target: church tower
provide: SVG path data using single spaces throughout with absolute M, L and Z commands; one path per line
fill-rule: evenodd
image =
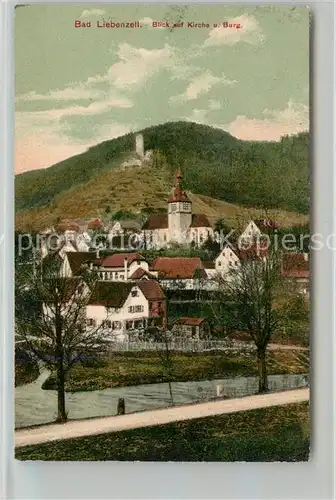
M 168 199 L 168 220 L 169 240 L 178 243 L 185 243 L 187 242 L 186 238 L 192 221 L 192 204 L 190 199 L 182 188 L 182 172 L 180 167 L 176 173 L 172 195 Z

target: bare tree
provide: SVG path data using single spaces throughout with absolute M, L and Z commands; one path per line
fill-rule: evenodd
M 255 250 L 251 248 L 250 255 L 245 256 L 237 267 L 221 279 L 221 290 L 223 294 L 222 299 L 232 304 L 232 321 L 236 329 L 247 331 L 255 344 L 257 351 L 257 357 L 259 381 L 259 392 L 264 392 L 268 390 L 266 359 L 267 347 L 273 334 L 277 331 L 281 318 L 281 309 L 277 301 L 281 295 L 282 281 L 280 270 L 280 254 L 270 249 L 266 256 L 256 255 Z
M 80 276 L 72 278 L 67 278 L 62 275 L 60 261 L 57 255 L 45 258 L 33 273 L 25 267 L 16 270 L 16 340 L 23 349 L 47 366 L 56 376 L 58 399 L 58 410 L 57 421 L 62 422 L 68 420 L 65 405 L 65 382 L 67 374 L 74 364 L 97 356 L 105 352 L 108 343 L 101 324 L 97 327 L 88 325 L 86 318 L 86 308 L 98 277 L 92 270 L 84 269 Z

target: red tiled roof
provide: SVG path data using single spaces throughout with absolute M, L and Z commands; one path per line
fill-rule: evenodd
M 201 318 L 185 317 L 181 317 L 174 323 L 177 324 L 192 326 L 200 326 L 205 320 L 205 318 Z
M 154 270 L 158 271 L 159 277 L 163 278 L 178 279 L 192 279 L 197 269 L 202 268 L 202 264 L 201 259 L 197 257 L 193 258 L 184 258 L 176 257 L 172 258 L 168 257 L 158 257 L 153 263 L 151 267 Z
M 257 220 L 253 220 L 253 221 L 257 226 L 260 230 L 264 230 L 277 229 L 279 226 L 276 222 L 270 219 L 255 219 Z
M 155 278 L 151 273 L 142 268 L 138 268 L 129 278 L 130 279 L 140 279 L 145 276 L 146 276 L 152 279 Z
M 138 281 L 137 285 L 145 296 L 147 300 L 155 300 L 157 299 L 164 300 L 165 298 L 164 292 L 157 281 L 153 279 L 150 280 Z
M 147 220 L 144 224 L 142 228 L 144 230 L 166 229 L 168 228 L 168 215 L 166 214 L 151 214 Z
M 289 278 L 296 278 L 309 279 L 309 270 L 294 270 L 290 271 L 282 271 L 281 275 L 284 277 Z
M 305 257 L 305 254 L 296 252 L 288 252 L 283 254 L 282 259 L 282 265 L 283 271 L 302 270 L 307 270 L 309 269 L 309 265 L 308 258 Z
M 242 260 L 260 260 L 268 255 L 268 248 L 267 248 L 252 246 L 251 248 L 241 249 L 235 249 L 234 251 L 241 261 Z
M 103 222 L 98 218 L 96 218 L 89 221 L 88 226 L 87 224 L 88 229 L 102 229 L 104 226 Z
M 212 227 L 207 216 L 204 214 L 193 214 L 192 217 L 192 221 L 190 227 L 196 228 L 197 227 Z
M 282 261 L 282 276 L 292 278 L 309 278 L 309 263 L 308 258 L 306 258 L 305 254 L 296 252 L 289 252 L 283 254 Z
M 104 258 L 101 265 L 104 267 L 113 267 L 111 268 L 118 267 L 123 267 L 124 265 L 124 261 L 126 258 L 129 266 L 133 261 L 144 261 L 145 259 L 141 254 L 134 252 L 132 253 L 118 253 L 108 256 Z

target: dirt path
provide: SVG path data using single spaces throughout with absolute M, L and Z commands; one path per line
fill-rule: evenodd
M 50 424 L 28 429 L 20 429 L 15 432 L 15 446 L 19 447 L 52 441 L 108 433 L 130 429 L 159 425 L 173 422 L 217 415 L 273 406 L 301 402 L 309 400 L 309 388 L 304 388 L 262 395 L 249 396 L 241 398 L 181 406 L 110 417 L 70 421 L 65 424 Z

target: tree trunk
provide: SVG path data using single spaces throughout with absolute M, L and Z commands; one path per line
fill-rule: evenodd
M 169 388 L 171 403 L 171 405 L 174 406 L 173 394 L 172 389 L 171 381 L 168 382 Z
M 263 393 L 268 391 L 267 369 L 266 368 L 266 349 L 264 348 L 260 348 L 262 349 L 258 349 L 257 354 L 258 364 L 259 386 L 259 393 Z
M 67 420 L 67 416 L 65 408 L 65 376 L 63 364 L 63 360 L 61 358 L 61 362 L 58 363 L 57 370 L 57 381 L 58 403 L 58 411 L 57 422 L 64 422 Z
M 65 377 L 64 360 L 63 353 L 62 334 L 62 330 L 60 313 L 58 311 L 56 314 L 56 352 L 57 362 L 56 366 L 57 382 L 58 408 L 57 422 L 64 422 L 67 420 L 67 416 L 65 408 Z

